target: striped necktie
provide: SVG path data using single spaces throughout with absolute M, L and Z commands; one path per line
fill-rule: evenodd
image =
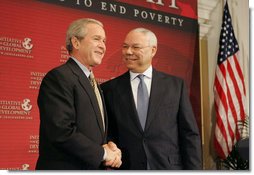
M 94 76 L 93 72 L 92 71 L 89 77 L 89 79 L 95 93 L 99 107 L 102 119 L 103 127 L 105 132 L 105 125 L 104 116 L 104 112 L 102 100 L 97 84 L 97 83 Z

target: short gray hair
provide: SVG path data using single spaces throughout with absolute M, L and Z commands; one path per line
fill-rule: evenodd
M 130 31 L 131 32 L 139 32 L 144 34 L 149 37 L 149 45 L 152 46 L 156 46 L 157 48 L 157 38 L 155 34 L 150 30 L 145 28 L 136 28 Z
M 91 23 L 100 25 L 102 28 L 103 26 L 102 22 L 99 21 L 91 18 L 81 18 L 83 19 L 79 19 L 72 22 L 68 28 L 67 32 L 66 33 L 66 49 L 67 49 L 69 53 L 71 53 L 73 49 L 73 44 L 72 46 L 71 38 L 75 36 L 76 37 L 80 40 L 84 38 L 87 33 L 86 26 L 86 25 Z

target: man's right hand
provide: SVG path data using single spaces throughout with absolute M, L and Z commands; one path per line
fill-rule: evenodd
M 104 163 L 105 166 L 109 166 L 113 168 L 118 168 L 120 167 L 122 163 L 121 158 L 121 150 L 118 148 L 117 148 L 116 144 L 110 141 L 110 142 L 107 143 L 109 144 L 104 144 L 103 147 L 105 149 L 107 153 L 106 152 L 106 157 Z

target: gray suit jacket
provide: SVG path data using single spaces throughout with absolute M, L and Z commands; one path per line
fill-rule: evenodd
M 75 62 L 71 58 L 66 63 L 50 71 L 43 80 L 40 89 L 38 99 L 38 104 L 40 112 L 40 127 L 39 150 L 39 157 L 37 162 L 36 169 L 47 169 L 60 170 L 67 169 L 71 170 L 90 169 L 100 169 L 104 153 L 104 151 L 101 145 L 105 143 L 106 139 L 106 133 L 104 132 L 98 104 L 95 94 L 87 77 Z M 107 125 L 107 116 L 105 113 L 105 122 Z
M 150 168 L 159 170 L 192 169 L 201 169 L 202 165 L 201 160 L 201 145 L 199 132 L 186 89 L 184 83 L 184 81 L 176 77 L 168 75 L 164 73 L 153 70 L 152 82 L 147 119 L 146 121 L 145 130 L 143 131 L 139 121 L 131 88 L 129 71 L 122 75 L 101 85 L 104 95 L 109 117 L 109 135 L 110 139 L 114 140 L 122 150 L 123 154 L 123 160 L 122 169 L 147 169 L 147 162 L 149 162 Z

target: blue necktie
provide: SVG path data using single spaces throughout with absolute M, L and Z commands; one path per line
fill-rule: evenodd
M 137 110 L 140 122 L 143 129 L 144 131 L 147 116 L 148 104 L 149 100 L 147 87 L 144 81 L 144 75 L 142 74 L 140 74 L 137 76 L 140 80 L 140 82 L 138 86 L 137 99 Z

